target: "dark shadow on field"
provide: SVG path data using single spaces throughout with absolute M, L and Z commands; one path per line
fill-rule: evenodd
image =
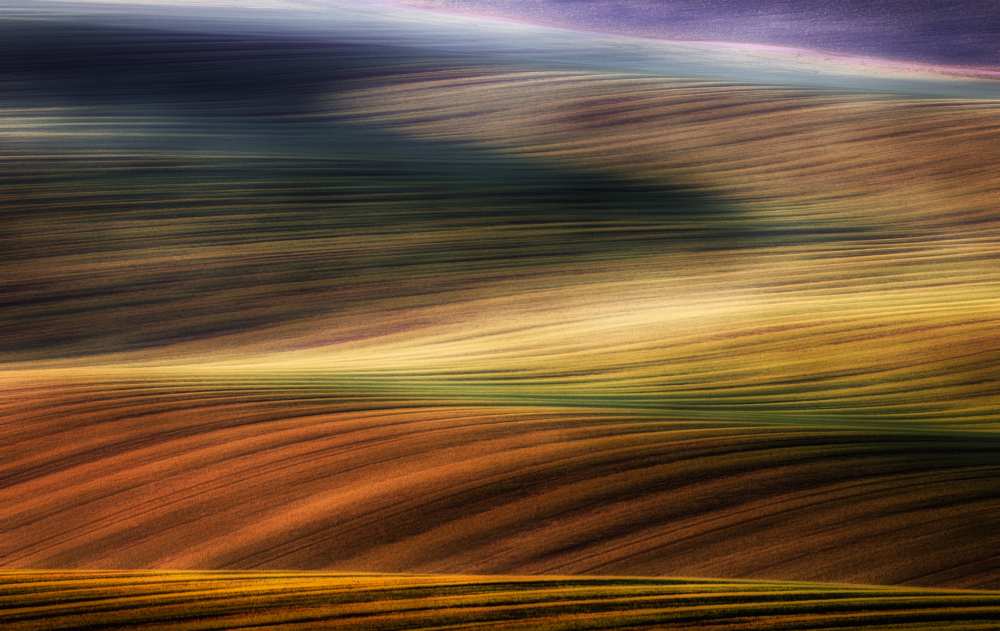
M 9 104 L 134 107 L 179 115 L 275 115 L 304 112 L 314 106 L 316 97 L 336 91 L 344 82 L 455 66 L 468 60 L 399 46 L 335 41 L 303 33 L 271 34 L 182 32 L 69 21 L 29 20 L 0 20 L 0 78 L 4 84 L 3 100 Z
M 393 305 L 440 304 L 452 291 L 500 281 L 575 274 L 594 263 L 678 250 L 728 249 L 841 238 L 843 230 L 763 225 L 749 221 L 731 201 L 683 187 L 641 182 L 553 162 L 510 156 L 446 140 L 407 138 L 378 127 L 356 125 L 339 117 L 307 118 L 344 85 L 460 63 L 464 67 L 489 60 L 419 57 L 397 49 L 301 39 L 260 38 L 99 28 L 42 22 L 15 27 L 0 22 L 0 77 L 8 86 L 7 103 L 57 109 L 33 114 L 57 134 L 12 143 L 0 183 L 0 269 L 8 281 L 0 300 L 0 358 L 18 360 L 133 349 L 235 332 L 322 314 L 377 312 Z

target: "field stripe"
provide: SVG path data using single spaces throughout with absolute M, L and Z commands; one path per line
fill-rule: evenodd
M 864 628 L 986 628 L 1000 619 L 1000 595 L 994 592 L 954 591 L 820 584 L 678 579 L 393 575 L 344 575 L 317 573 L 262 573 L 5 571 L 0 573 L 0 589 L 15 589 L 22 604 L 6 600 L 0 604 L 0 621 L 6 629 L 128 627 L 194 629 L 245 628 L 355 628 L 378 629 L 427 628 L 539 628 L 567 629 L 656 627 L 679 628 L 695 624 L 723 628 L 795 629 Z M 86 601 L 71 602 L 84 593 Z

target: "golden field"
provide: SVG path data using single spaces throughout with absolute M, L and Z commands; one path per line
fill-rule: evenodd
M 328 628 L 402 629 L 429 628 L 543 629 L 646 628 L 688 629 L 699 625 L 719 629 L 765 628 L 770 629 L 989 629 L 1000 608 L 998 593 L 817 584 L 686 579 L 384 575 L 281 572 L 22 572 L 0 574 L 1 621 L 7 629 L 72 628 L 216 629 L 265 628 L 283 629 Z
M 561 31 L 468 34 L 463 23 L 379 22 L 360 9 L 314 32 L 274 32 L 243 17 L 203 28 L 70 23 L 27 12 L 0 18 L 0 53 L 34 51 L 0 100 L 0 622 L 4 628 L 464 627 L 583 628 L 997 628 L 1000 584 L 1000 178 L 1000 87 L 984 78 L 849 67 Z

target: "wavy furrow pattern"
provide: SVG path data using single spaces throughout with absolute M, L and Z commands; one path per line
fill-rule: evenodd
M 854 224 L 894 231 L 933 228 L 938 235 L 975 230 L 997 235 L 995 204 L 1000 188 L 993 167 L 1000 158 L 1000 103 L 992 99 L 903 98 L 881 94 L 673 80 L 654 76 L 542 72 L 458 74 L 454 72 L 428 75 L 344 96 L 358 116 L 395 124 L 420 136 L 474 139 L 528 154 L 568 159 L 654 180 L 668 178 L 727 194 L 751 205 L 754 210 L 791 221 L 807 220 Z
M 0 626 L 15 628 L 147 626 L 207 628 L 254 626 L 617 628 L 996 628 L 1000 610 L 997 594 L 954 589 L 1000 589 L 1000 86 L 988 73 L 818 59 L 774 50 L 632 39 L 332 0 L 237 12 L 222 7 L 16 2 L 0 12 L 0 527 Z M 879 588 L 737 580 L 879 583 Z M 709 579 L 605 579 L 607 575 L 716 577 Z
M 995 493 L 1000 445 L 992 434 L 727 424 L 709 421 L 673 420 L 626 410 L 519 406 L 483 407 L 340 395 L 314 387 L 236 388 L 104 384 L 27 386 L 3 413 L 22 421 L 4 424 L 1 443 L 20 447 L 0 460 L 4 530 L 0 535 L 0 564 L 18 567 L 322 568 L 435 572 L 643 574 L 757 577 L 979 587 L 997 587 L 995 550 L 1000 544 L 999 500 Z
M 7 630 L 36 629 L 41 621 L 47 629 L 114 628 L 168 629 L 317 628 L 413 629 L 418 628 L 537 629 L 654 628 L 773 629 L 988 629 L 1000 611 L 1000 594 L 993 592 L 928 590 L 801 583 L 735 582 L 699 579 L 444 576 L 301 573 L 185 572 L 22 572 L 0 572 L 0 621 Z

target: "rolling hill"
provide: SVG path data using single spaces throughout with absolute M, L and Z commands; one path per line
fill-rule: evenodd
M 871 63 L 860 66 L 735 46 L 648 40 L 337 2 L 238 11 L 223 7 L 70 3 L 13 3 L 0 19 L 0 446 L 0 622 L 14 628 L 134 624 L 215 628 L 237 625 L 383 625 L 477 625 L 766 628 L 991 628 L 1000 617 L 996 592 L 1000 587 L 1000 214 L 1000 82 L 963 73 Z

